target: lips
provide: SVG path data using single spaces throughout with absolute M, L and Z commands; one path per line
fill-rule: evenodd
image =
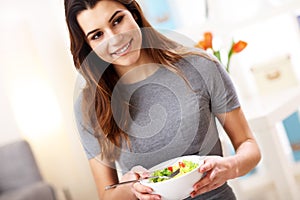
M 130 47 L 133 40 L 132 38 L 129 42 L 122 47 L 117 50 L 111 54 L 113 55 L 122 56 L 122 55 L 126 54 L 129 48 Z

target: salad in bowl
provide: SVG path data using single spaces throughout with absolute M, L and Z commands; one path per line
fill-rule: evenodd
M 172 159 L 159 164 L 148 170 L 152 172 L 150 175 L 156 177 L 147 179 L 141 181 L 141 184 L 148 186 L 152 188 L 154 194 L 159 194 L 163 200 L 177 200 L 186 198 L 190 196 L 190 194 L 193 190 L 193 185 L 202 178 L 202 174 L 198 170 L 203 163 L 204 157 L 196 155 L 192 155 L 188 156 L 184 156 Z M 179 168 L 179 173 L 175 176 L 171 178 L 166 178 L 169 176 Z

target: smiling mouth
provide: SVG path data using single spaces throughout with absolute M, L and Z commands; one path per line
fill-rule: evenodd
M 133 40 L 132 38 L 128 43 L 121 48 L 111 54 L 113 55 L 117 55 L 120 56 L 125 54 L 123 53 L 126 53 L 129 48 L 130 47 Z

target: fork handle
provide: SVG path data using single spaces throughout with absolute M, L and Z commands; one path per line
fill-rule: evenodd
M 105 190 L 110 190 L 108 189 L 116 188 L 117 186 L 125 184 L 138 182 L 146 179 L 159 178 L 163 178 L 167 179 L 171 177 L 163 176 L 150 176 L 148 177 L 142 178 L 140 179 L 127 181 L 121 182 L 115 184 L 109 185 L 105 187 Z
M 105 187 L 105 190 L 109 190 L 110 189 L 115 188 L 120 185 L 131 183 L 139 182 L 140 180 L 139 178 L 138 180 L 134 180 L 126 181 L 115 184 L 109 185 Z

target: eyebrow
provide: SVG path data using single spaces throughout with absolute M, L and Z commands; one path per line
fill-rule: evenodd
M 113 19 L 118 13 L 122 12 L 122 10 L 117 10 L 110 18 L 108 22 L 110 23 Z M 86 34 L 86 38 L 88 38 L 89 35 L 94 33 L 95 32 L 99 30 L 100 29 L 96 29 L 94 30 L 93 30 L 89 32 Z

